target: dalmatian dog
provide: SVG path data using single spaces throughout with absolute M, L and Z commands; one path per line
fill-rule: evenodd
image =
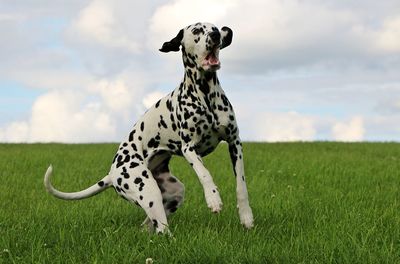
M 203 187 L 206 203 L 213 213 L 221 212 L 222 203 L 218 189 L 209 172 L 203 164 L 202 157 L 212 152 L 221 140 L 225 140 L 229 145 L 229 150 L 236 181 L 237 204 L 241 223 L 247 228 L 251 228 L 253 224 L 253 215 L 249 204 L 244 172 L 242 146 L 234 112 L 232 106 L 221 87 L 216 72 L 220 67 L 219 52 L 231 44 L 233 34 L 231 29 L 227 27 L 218 28 L 210 23 L 197 23 L 180 30 L 176 37 L 169 41 L 164 43 L 160 51 L 165 53 L 182 51 L 184 68 L 185 73 L 182 81 L 176 89 L 153 105 L 137 122 L 128 136 L 120 145 L 112 164 L 108 175 L 90 187 L 82 191 L 67 193 L 59 191 L 52 186 L 50 179 L 53 170 L 51 164 L 45 175 L 44 183 L 48 192 L 58 198 L 69 200 L 88 198 L 112 186 L 120 196 L 130 202 L 140 206 L 146 213 L 148 218 L 143 222 L 158 233 L 169 232 L 167 216 L 175 212 L 184 201 L 184 185 L 169 171 L 169 162 L 172 155 L 181 155 L 190 163 Z

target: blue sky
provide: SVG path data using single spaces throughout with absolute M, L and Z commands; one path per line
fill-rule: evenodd
M 0 103 L 1 107 L 0 109 L 1 121 L 1 125 L 5 125 L 8 123 L 18 119 L 25 119 L 29 117 L 29 113 L 36 98 L 41 95 L 41 91 L 29 88 L 21 84 L 11 81 L 2 80 L 0 83 Z
M 349 141 L 400 141 L 400 2 L 396 0 L 374 1 L 286 0 L 212 1 L 164 0 L 147 2 L 126 0 L 113 1 L 99 0 L 52 1 L 48 0 L 30 1 L 4 1 L 0 6 L 0 38 L 2 45 L 0 52 L 0 142 L 117 142 L 123 139 L 139 116 L 155 101 L 175 88 L 182 78 L 183 69 L 180 54 L 163 54 L 157 51 L 162 43 L 176 35 L 180 28 L 199 21 L 209 21 L 219 27 L 228 26 L 235 32 L 232 45 L 220 53 L 222 65 L 219 75 L 222 86 L 235 108 L 242 138 L 246 140 L 269 141 L 326 140 Z

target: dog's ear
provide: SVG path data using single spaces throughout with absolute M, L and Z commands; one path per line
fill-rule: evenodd
M 221 36 L 222 40 L 221 42 L 220 49 L 222 49 L 230 45 L 232 41 L 233 36 L 233 32 L 230 28 L 225 26 L 221 28 Z
M 164 43 L 161 49 L 158 49 L 162 52 L 167 52 L 165 53 L 172 51 L 179 51 L 181 43 L 184 33 L 182 28 L 177 35 L 176 37 L 169 41 Z

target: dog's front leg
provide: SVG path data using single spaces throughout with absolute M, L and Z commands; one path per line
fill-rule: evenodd
M 193 150 L 193 148 L 187 145 L 182 148 L 183 155 L 193 168 L 197 175 L 201 184 L 202 184 L 204 191 L 205 198 L 208 206 L 212 212 L 217 213 L 221 211 L 222 207 L 222 203 L 217 187 L 213 181 L 212 177 L 209 172 L 205 167 L 200 156 Z
M 238 139 L 233 142 L 230 142 L 229 146 L 229 150 L 234 171 L 236 177 L 237 189 L 236 187 L 237 199 L 237 204 L 241 223 L 247 228 L 253 227 L 253 216 L 252 211 L 249 205 L 248 194 L 245 180 L 243 158 L 242 145 L 239 139 Z

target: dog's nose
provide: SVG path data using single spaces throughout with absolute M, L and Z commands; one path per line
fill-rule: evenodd
M 220 41 L 221 35 L 219 31 L 211 31 L 213 32 L 209 33 L 209 36 L 214 43 L 218 43 Z

